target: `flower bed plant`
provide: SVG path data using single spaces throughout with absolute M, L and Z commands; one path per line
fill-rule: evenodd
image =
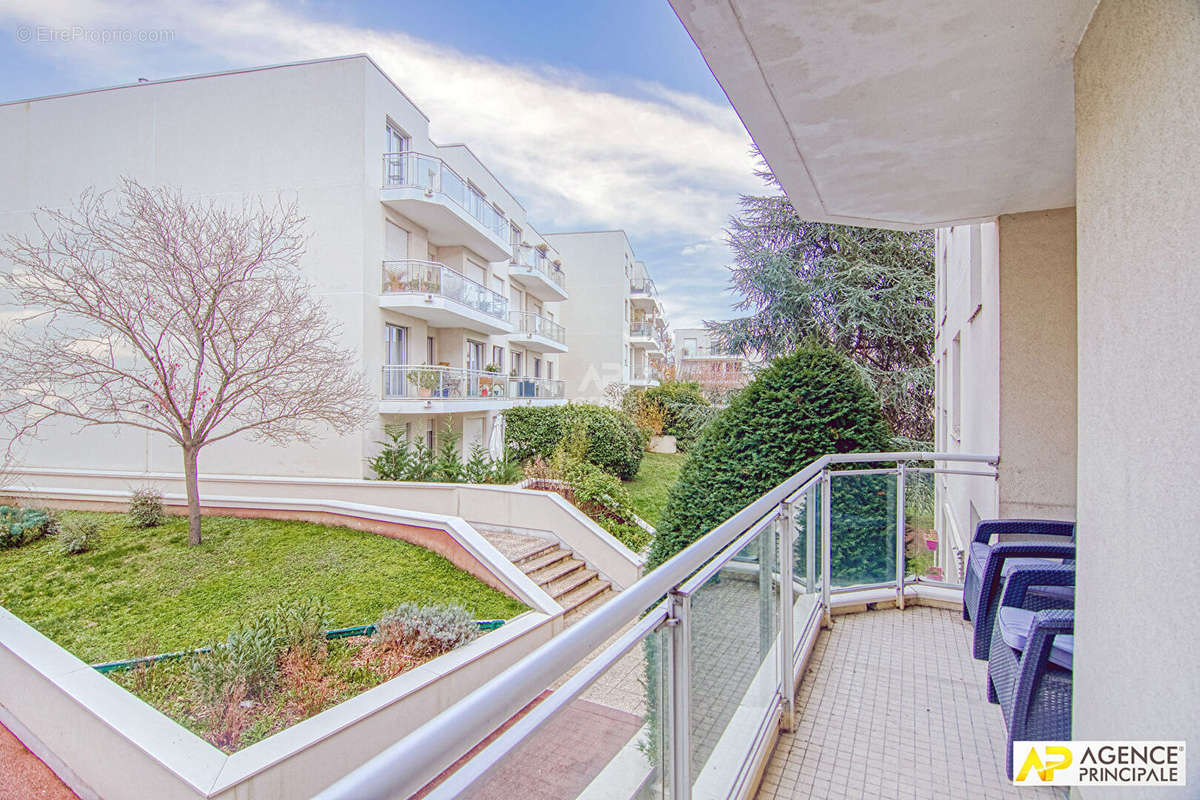
M 373 634 L 326 639 L 328 613 L 321 603 L 309 600 L 283 604 L 239 627 L 203 651 L 108 672 L 109 677 L 226 753 L 235 752 L 473 640 L 479 631 L 469 612 L 459 606 L 406 603 L 384 614 L 375 624 Z M 153 645 L 143 640 L 143 649 Z

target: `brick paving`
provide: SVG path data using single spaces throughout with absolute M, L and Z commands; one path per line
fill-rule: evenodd
M 987 703 L 985 691 L 986 664 L 970 657 L 970 626 L 954 611 L 917 606 L 904 611 L 884 610 L 835 617 L 833 629 L 821 635 L 797 695 L 797 731 L 781 735 L 765 772 L 758 795 L 759 800 L 803 798 L 882 800 L 1007 800 L 1049 800 L 1066 796 L 1054 789 L 1014 788 L 1004 774 L 1005 727 L 999 706 Z

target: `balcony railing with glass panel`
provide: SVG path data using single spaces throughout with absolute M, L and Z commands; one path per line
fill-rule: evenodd
M 516 795 L 544 779 L 546 753 L 554 753 L 554 775 L 584 774 L 582 782 L 554 781 L 555 797 L 647 797 L 680 800 L 696 797 L 738 797 L 747 795 L 779 729 L 792 730 L 796 713 L 796 680 L 805 670 L 815 642 L 835 607 L 922 600 L 951 605 L 962 602 L 956 555 L 963 542 L 945 541 L 924 556 L 937 562 L 928 567 L 906 548 L 906 513 L 918 502 L 932 507 L 932 474 L 953 474 L 995 479 L 996 455 L 906 452 L 822 455 L 519 662 L 319 795 L 321 799 L 404 797 L 423 789 L 449 764 L 458 762 L 452 772 L 426 794 L 428 800 Z M 585 718 L 591 743 L 606 738 L 626 744 L 602 752 L 564 751 L 559 743 Z M 460 761 L 489 732 L 536 698 L 543 698 L 487 744 Z M 616 703 L 620 707 L 602 715 L 589 710 Z
M 384 401 L 437 399 L 454 401 L 494 399 L 498 400 L 525 399 L 557 400 L 565 397 L 565 381 L 531 377 L 513 377 L 490 371 L 451 367 L 424 365 L 385 365 L 382 371 L 382 397 Z
M 656 298 L 658 294 L 656 286 L 653 280 L 648 278 L 635 278 L 631 280 L 631 294 L 635 297 L 643 297 Z
M 537 248 L 526 246 L 520 246 L 517 251 L 517 256 L 513 259 L 513 263 L 520 267 L 528 268 L 541 274 L 552 283 L 561 288 L 565 288 L 565 274 L 561 267 L 548 258 L 545 252 Z
M 439 158 L 414 152 L 384 153 L 384 188 L 419 188 L 428 193 L 439 193 L 445 195 L 501 240 L 507 240 L 509 233 L 509 226 L 505 216 L 495 209 L 483 195 L 472 189 L 471 184 Z
M 385 295 L 407 293 L 430 294 L 453 300 L 475 310 L 506 322 L 508 317 L 508 300 L 502 295 L 493 291 L 439 262 L 409 259 L 384 261 L 382 291 Z
M 511 311 L 509 318 L 515 329 L 515 333 L 519 334 L 540 336 L 565 345 L 565 328 L 554 321 L 532 312 Z
M 635 320 L 630 323 L 630 337 L 633 339 L 648 340 L 653 343 L 655 349 L 665 352 L 666 348 L 665 341 L 660 328 L 656 321 L 650 320 Z

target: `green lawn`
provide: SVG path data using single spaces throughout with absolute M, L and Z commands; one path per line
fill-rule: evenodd
M 645 453 L 638 473 L 634 480 L 624 484 L 637 514 L 656 528 L 666 504 L 668 491 L 675 482 L 686 456 L 682 454 Z
M 202 546 L 188 548 L 185 517 L 173 517 L 157 529 L 127 529 L 124 514 L 86 514 L 104 524 L 98 548 L 74 557 L 59 554 L 54 538 L 45 538 L 15 549 L 0 550 L 0 605 L 87 662 L 123 659 L 143 637 L 150 636 L 157 652 L 194 648 L 224 637 L 238 622 L 270 609 L 281 601 L 314 596 L 326 604 L 334 627 L 368 623 L 403 601 L 457 603 L 466 607 L 477 619 L 510 618 L 525 609 L 521 603 L 489 587 L 432 552 L 401 541 L 345 528 L 298 522 L 205 517 Z M 64 520 L 83 512 L 63 513 Z

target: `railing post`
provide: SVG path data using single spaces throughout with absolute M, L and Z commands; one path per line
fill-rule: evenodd
M 793 616 L 794 604 L 793 559 L 795 541 L 794 508 L 792 503 L 786 501 L 780 504 L 779 535 L 779 605 L 780 633 L 779 638 L 781 709 L 781 729 L 789 732 L 794 729 L 794 648 L 794 625 Z
M 822 490 L 821 495 L 822 508 L 821 519 L 821 569 L 822 603 L 825 627 L 832 627 L 832 617 L 830 603 L 831 563 L 831 477 L 827 469 L 822 472 L 821 483 Z
M 691 659 L 690 636 L 690 597 L 673 591 L 669 595 L 668 623 L 671 627 L 670 646 L 670 723 L 668 732 L 668 741 L 670 746 L 671 796 L 674 800 L 690 800 L 691 794 L 690 767 L 690 663 Z
M 805 528 L 805 564 L 806 570 L 805 579 L 806 593 L 815 593 L 816 581 L 816 560 L 818 531 L 816 525 L 816 515 L 817 489 L 815 484 L 808 489 L 805 500 L 806 517 Z
M 906 525 L 905 510 L 906 476 L 906 464 L 903 460 L 897 463 L 897 493 L 895 526 L 896 530 L 896 560 L 895 575 L 897 595 L 897 606 L 901 611 L 905 608 L 904 586 L 905 566 L 905 529 Z

